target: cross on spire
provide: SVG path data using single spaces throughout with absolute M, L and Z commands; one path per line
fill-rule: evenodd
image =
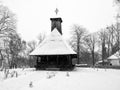
M 56 12 L 56 16 L 57 15 L 59 11 L 56 7 L 55 14 Z

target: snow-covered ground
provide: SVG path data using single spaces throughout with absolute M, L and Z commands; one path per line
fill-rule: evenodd
M 3 72 L 0 72 L 0 90 L 120 90 L 120 70 L 110 69 L 104 70 L 106 69 L 100 69 L 86 68 L 78 68 L 74 71 L 69 72 L 63 71 L 36 71 L 32 69 L 26 69 L 24 70 L 20 69 L 16 69 L 16 70 L 18 73 L 19 74 L 17 78 L 15 77 L 10 78 L 6 79 L 3 79 Z

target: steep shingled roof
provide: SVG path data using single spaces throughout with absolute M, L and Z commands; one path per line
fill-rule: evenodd
M 32 55 L 65 55 L 76 54 L 76 52 L 74 52 L 70 46 L 63 40 L 62 35 L 58 32 L 59 31 L 55 28 L 51 33 L 42 43 L 37 46 L 35 50 L 31 53 L 29 54 Z

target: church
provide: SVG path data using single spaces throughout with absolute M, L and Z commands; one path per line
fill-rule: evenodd
M 76 61 L 76 56 L 77 58 L 76 51 L 75 53 L 72 49 L 62 37 L 62 18 L 60 17 L 56 17 L 54 18 L 50 18 L 51 22 L 51 31 L 50 35 L 47 36 L 43 41 L 43 42 L 38 45 L 33 52 L 30 53 L 30 56 L 34 56 L 37 57 L 35 68 L 38 69 L 47 70 L 51 69 L 62 70 L 69 70 L 74 68 Z M 56 13 L 57 15 L 57 12 Z

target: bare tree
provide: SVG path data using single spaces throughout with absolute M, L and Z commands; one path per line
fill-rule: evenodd
M 36 48 L 37 44 L 37 42 L 35 41 L 31 41 L 27 43 L 28 47 L 28 55 Z M 36 61 L 36 57 L 33 56 L 29 56 L 29 65 L 30 67 L 34 67 Z
M 86 29 L 81 26 L 77 25 L 73 25 L 72 29 L 73 31 L 72 30 L 72 35 L 71 39 L 70 44 L 74 49 L 77 53 L 77 59 L 78 63 L 77 61 L 78 65 L 80 62 L 79 63 L 80 59 L 80 52 L 81 52 L 83 48 L 82 49 L 83 43 L 83 39 L 86 33 Z
M 46 35 L 41 33 L 40 33 L 38 37 L 39 43 L 37 44 L 39 44 L 45 39 Z
M 16 33 L 12 34 L 9 35 L 11 35 L 10 38 L 9 46 L 11 57 L 12 55 L 12 64 L 16 64 L 15 61 L 16 63 L 19 56 L 19 53 L 23 50 L 22 41 L 18 34 Z
M 115 26 L 113 25 L 106 27 L 105 31 L 106 29 L 106 44 L 108 49 L 107 53 L 109 54 L 107 55 L 109 58 L 110 55 L 116 52 L 115 49 L 114 49 L 117 38 L 116 33 Z
M 120 40 L 120 31 L 117 24 L 115 25 L 111 24 L 113 25 L 108 26 L 104 29 L 101 30 L 98 35 L 99 37 L 99 41 L 101 48 L 102 54 L 101 52 L 102 55 L 102 59 L 104 63 L 104 59 L 108 58 L 109 56 L 113 54 L 119 50 Z
M 115 3 L 118 9 L 117 13 L 118 11 L 116 18 L 116 30 L 117 34 L 116 32 L 117 39 L 117 42 L 115 46 L 117 46 L 114 48 L 118 50 L 120 49 L 120 0 L 114 0 Z M 115 51 L 116 51 L 117 50 L 115 50 Z
M 26 57 L 28 57 L 26 51 L 27 53 L 27 45 L 26 41 L 23 40 L 21 43 L 22 45 L 21 51 L 22 57 L 28 58 Z
M 107 50 L 106 45 L 107 33 L 105 30 L 106 29 L 103 29 L 98 33 L 99 37 L 99 43 L 101 48 L 102 60 L 104 64 L 104 60 L 107 58 L 106 48 Z
M 84 40 L 85 40 L 85 43 L 90 51 L 91 52 L 93 65 L 94 67 L 95 61 L 95 48 L 97 40 L 97 36 L 96 38 L 95 34 L 90 34 L 86 36 Z
M 16 19 L 15 14 L 12 13 L 6 6 L 0 5 L 0 36 L 3 36 L 1 37 L 0 37 L 0 41 L 3 41 L 9 39 L 9 34 L 14 32 L 16 29 Z M 3 46 L 5 45 L 3 44 L 2 48 L 0 48 L 0 53 L 2 61 L 4 59 L 3 54 L 6 48 L 4 47 Z
M 29 49 L 29 53 L 30 53 L 36 48 L 37 44 L 37 42 L 35 41 L 29 41 L 27 44 Z
M 0 5 L 0 35 L 1 33 L 7 35 L 9 35 L 7 34 L 13 31 L 16 30 L 16 18 L 15 14 L 14 14 L 6 7 L 2 5 Z

